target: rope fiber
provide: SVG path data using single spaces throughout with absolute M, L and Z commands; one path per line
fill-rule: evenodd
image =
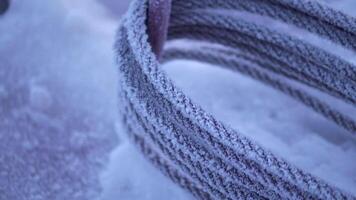
M 119 111 L 127 132 L 134 143 L 151 162 L 173 181 L 190 192 L 198 199 L 356 199 L 355 197 L 302 170 L 295 167 L 214 118 L 188 97 L 166 76 L 157 58 L 157 47 L 151 47 L 147 32 L 148 0 L 134 0 L 128 12 L 121 22 L 117 35 L 116 47 L 119 76 Z M 170 18 L 167 41 L 179 39 L 187 39 L 203 42 L 205 46 L 184 48 L 178 46 L 167 48 L 163 51 L 162 63 L 177 59 L 189 59 L 221 66 L 251 77 L 290 96 L 346 130 L 354 137 L 356 133 L 356 124 L 355 120 L 334 108 L 315 96 L 284 80 L 290 79 L 339 99 L 352 106 L 356 106 L 356 67 L 343 59 L 309 43 L 292 36 L 249 21 L 235 15 L 225 14 L 216 11 L 223 9 L 230 12 L 243 11 L 281 21 L 318 35 L 352 51 L 356 50 L 356 20 L 317 1 L 305 0 L 172 0 L 172 12 Z

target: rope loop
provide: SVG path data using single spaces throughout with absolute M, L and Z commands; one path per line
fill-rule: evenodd
M 167 1 L 134 0 L 127 14 L 122 21 L 118 31 L 116 45 L 120 84 L 119 85 L 120 113 L 128 134 L 146 157 L 166 175 L 199 199 L 355 199 L 355 197 L 290 164 L 216 119 L 195 103 L 177 87 L 173 83 L 162 70 L 158 61 L 167 62 L 173 59 L 188 59 L 209 63 L 230 69 L 251 77 L 287 94 L 351 133 L 351 137 L 355 137 L 356 129 L 355 119 L 329 105 L 319 98 L 308 93 L 308 91 L 285 80 L 289 79 L 318 90 L 353 106 L 356 106 L 356 67 L 351 63 L 321 48 L 293 36 L 250 21 L 233 14 L 240 11 L 280 21 L 317 35 L 351 51 L 356 51 L 356 19 L 313 0 L 180 0 Z M 202 45 L 185 48 L 177 46 L 162 49 L 168 32 L 167 42 L 178 39 L 201 41 Z

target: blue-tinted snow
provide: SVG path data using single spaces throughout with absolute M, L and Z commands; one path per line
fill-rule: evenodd
M 116 75 L 112 45 L 119 17 L 128 5 L 128 0 L 61 0 L 53 1 L 33 0 L 29 1 L 13 0 L 8 12 L 0 18 L 0 102 L 0 199 L 95 199 L 99 195 L 102 200 L 124 200 L 191 199 L 190 195 L 172 183 L 144 159 L 140 154 L 127 140 L 117 121 L 116 96 Z M 215 116 L 285 159 L 328 182 L 355 194 L 356 182 L 356 141 L 341 129 L 289 98 L 259 83 L 237 74 L 210 66 L 192 62 L 181 61 L 167 64 L 165 69 L 173 80 L 189 95 Z M 333 6 L 342 9 L 351 14 L 355 14 L 356 4 L 353 0 L 336 1 L 329 0 Z
M 118 143 L 118 139 L 114 124 L 115 112 L 111 112 L 116 106 L 115 94 L 116 76 L 114 75 L 112 46 L 114 29 L 114 23 L 104 20 L 103 13 L 93 2 L 86 4 L 72 6 L 69 2 L 34 0 L 29 1 L 13 0 L 10 8 L 6 14 L 0 17 L 0 106 L 0 200 L 13 200 L 76 199 L 81 200 L 94 199 L 98 197 L 102 188 L 100 184 L 100 173 L 108 163 L 110 153 Z M 84 10 L 91 11 L 89 16 Z M 82 5 L 91 5 L 90 9 Z

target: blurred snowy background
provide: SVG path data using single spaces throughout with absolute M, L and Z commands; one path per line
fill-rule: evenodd
M 190 195 L 172 183 L 157 170 L 151 166 L 127 140 L 117 119 L 116 71 L 113 46 L 115 33 L 120 17 L 127 9 L 130 0 L 54 0 L 50 1 L 36 0 L 12 0 L 9 10 L 0 17 L 0 200 L 85 199 L 122 200 L 192 199 Z M 218 118 L 292 163 L 344 190 L 356 195 L 356 140 L 343 130 L 286 96 L 255 81 L 235 73 L 199 63 L 184 61 L 175 61 L 163 67 L 173 80 L 200 105 Z M 356 0 L 328 0 L 331 5 L 352 15 L 356 15 Z M 340 106 L 352 116 L 356 116 L 356 108 L 348 106 Z M 345 55 L 350 61 L 355 62 L 355 57 Z

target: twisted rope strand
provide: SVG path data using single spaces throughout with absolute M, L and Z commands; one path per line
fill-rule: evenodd
M 302 45 L 301 41 L 294 41 L 287 37 L 281 38 L 281 34 L 275 34 L 269 31 L 254 28 L 258 27 L 250 23 L 245 23 L 240 19 L 236 19 L 234 24 L 230 23 L 224 23 L 226 20 L 232 22 L 231 17 L 227 18 L 220 15 L 204 16 L 190 15 L 189 14 L 175 18 L 170 31 L 178 31 L 183 27 L 193 30 L 189 32 L 183 31 L 180 37 L 186 37 L 190 35 L 198 37 L 197 39 L 208 40 L 207 35 L 214 34 L 213 39 L 226 42 L 223 45 L 228 45 L 227 43 L 238 40 L 239 42 L 252 47 L 261 51 L 277 60 L 284 62 L 295 72 L 301 72 L 301 78 L 306 76 L 319 80 L 318 84 L 322 84 L 329 88 L 333 88 L 340 95 L 349 98 L 353 104 L 356 99 L 356 82 L 353 80 L 354 66 L 344 62 L 340 59 L 331 55 L 324 54 L 321 50 L 306 45 Z M 343 74 L 345 73 L 350 74 L 347 79 Z M 196 30 L 200 33 L 193 35 Z M 181 24 L 175 25 L 178 20 Z M 336 69 L 335 65 L 341 68 Z M 322 57 L 331 57 L 329 58 L 320 58 Z M 237 23 L 241 20 L 242 23 Z M 199 28 L 204 30 L 199 31 Z
M 207 158 L 208 154 L 202 155 L 194 153 L 206 152 L 206 149 L 196 149 L 197 145 L 191 142 L 187 141 L 180 141 L 183 139 L 189 140 L 189 138 L 184 137 L 183 133 L 190 130 L 183 130 L 179 129 L 178 125 L 170 124 L 169 125 L 170 121 L 164 120 L 170 118 L 174 111 L 162 110 L 161 108 L 171 109 L 172 105 L 166 105 L 170 102 L 164 101 L 156 101 L 156 99 L 161 99 L 156 96 L 149 98 L 147 98 L 152 100 L 147 102 L 143 99 L 135 100 L 136 102 L 147 103 L 147 105 L 137 109 L 141 111 L 140 116 L 147 116 L 146 119 L 157 120 L 159 121 L 149 122 L 146 124 L 155 124 L 165 132 L 173 133 L 174 135 L 176 137 L 170 137 L 169 140 L 165 139 L 167 137 L 166 134 L 156 130 L 154 132 L 163 138 L 160 144 L 162 148 L 162 143 L 170 145 L 168 149 L 176 150 L 176 152 L 169 155 L 173 160 L 175 159 L 173 155 L 179 156 L 182 155 L 186 157 L 190 156 L 194 156 L 195 161 L 197 159 L 203 160 L 200 163 L 205 163 L 214 158 Z M 145 83 L 138 83 L 145 78 L 137 76 L 142 73 L 135 67 L 135 72 L 129 73 L 124 80 L 126 79 L 130 79 L 136 83 L 132 84 L 137 87 L 140 87 L 139 91 L 145 91 L 152 90 L 152 88 L 142 88 L 151 84 L 147 82 Z M 207 171 L 202 171 L 202 164 L 194 166 L 194 162 L 188 158 L 184 161 L 192 165 L 195 170 L 196 171 L 200 171 L 202 175 L 199 177 L 199 181 L 202 182 L 201 177 L 208 177 L 210 181 L 208 182 L 214 181 L 213 177 L 209 176 L 210 174 L 214 174 L 214 171 L 209 171 L 208 169 L 204 169 Z M 179 149 L 188 149 L 189 152 L 194 152 L 192 153 L 186 155 Z M 246 179 L 243 175 L 239 174 L 236 178 L 241 181 Z M 190 171 L 195 171 L 185 168 L 185 171 L 191 173 L 191 177 L 196 175 Z M 150 134 L 151 138 L 152 136 L 156 142 L 160 142 L 154 134 Z M 177 149 L 175 143 L 180 143 L 183 147 Z M 146 93 L 138 96 L 138 98 L 145 96 L 152 94 Z M 214 190 L 214 193 L 221 195 L 223 194 L 218 190 Z M 150 107 L 151 109 L 147 110 L 145 115 L 142 111 L 146 111 L 145 107 Z M 214 184 L 218 186 L 225 185 L 221 182 Z M 250 180 L 249 181 L 250 186 L 253 187 L 252 184 L 257 184 Z M 179 162 L 178 165 L 180 166 L 184 166 L 184 162 Z M 167 113 L 167 116 L 163 115 L 157 113 Z M 225 173 L 225 176 L 221 176 L 221 181 L 225 177 L 227 177 Z M 227 186 L 222 188 L 223 191 L 226 188 L 232 188 Z M 169 150 L 163 150 L 168 154 L 170 153 Z M 123 46 L 125 46 L 122 40 L 120 44 Z M 225 198 L 227 197 L 219 196 L 219 198 Z M 177 134 L 174 134 L 175 133 L 177 131 L 181 131 Z M 129 64 L 131 66 L 135 66 L 135 64 Z M 249 182 L 244 181 L 245 185 Z M 236 186 L 234 186 L 235 190 L 237 191 Z M 125 86 L 125 83 L 120 84 Z M 183 146 L 187 143 L 188 146 Z M 215 169 L 216 172 L 219 169 Z M 156 104 L 154 106 L 151 104 Z M 159 109 L 157 111 L 154 109 Z M 178 162 L 177 160 L 174 161 Z
M 354 134 L 356 133 L 356 122 L 349 117 L 333 109 L 328 105 L 321 101 L 317 98 L 310 95 L 306 92 L 300 89 L 294 87 L 285 82 L 259 67 L 252 66 L 240 61 L 247 60 L 258 66 L 260 62 L 255 59 L 250 57 L 242 52 L 239 52 L 211 47 L 210 46 L 208 51 L 204 46 L 204 50 L 198 49 L 188 50 L 175 47 L 166 50 L 164 56 L 164 62 L 177 59 L 189 59 L 221 66 L 233 70 L 251 77 L 275 88 L 288 95 L 321 114 L 326 118 L 334 122 Z
M 338 26 L 323 20 L 323 18 L 312 17 L 312 15 L 305 11 L 291 8 L 275 1 L 261 0 L 251 0 L 247 1 L 243 0 L 228 0 L 224 1 L 218 0 L 208 0 L 204 1 L 194 0 L 181 0 L 177 1 L 173 1 L 173 14 L 178 13 L 182 11 L 208 9 L 230 9 L 249 12 L 255 14 L 273 18 L 273 19 L 280 20 L 286 23 L 293 25 L 330 40 L 349 49 L 356 50 L 356 38 L 355 40 L 356 32 L 349 29 L 351 23 L 345 22 L 343 26 Z M 354 18 L 345 15 L 333 10 L 329 14 L 331 19 L 336 15 L 343 15 L 339 18 L 346 18 L 347 21 L 354 21 Z M 349 23 L 347 27 L 344 26 Z

